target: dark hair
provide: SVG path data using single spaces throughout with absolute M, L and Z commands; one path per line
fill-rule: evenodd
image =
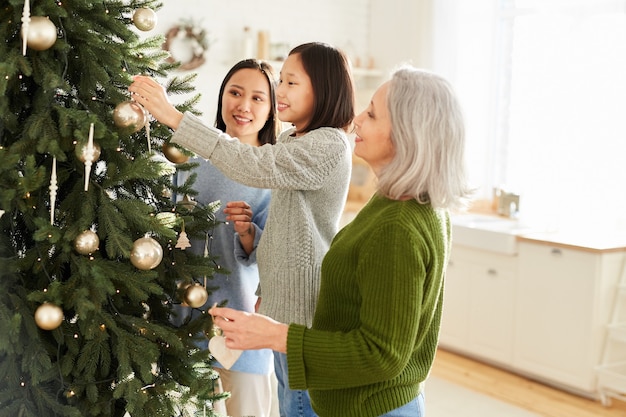
M 309 123 L 300 131 L 305 132 L 322 127 L 333 127 L 349 130 L 355 115 L 355 90 L 349 63 L 344 53 L 328 44 L 319 42 L 313 42 L 300 45 L 292 49 L 288 55 L 299 54 L 305 71 L 310 78 L 314 95 L 314 103 L 313 114 Z
M 255 59 L 245 59 L 235 64 L 229 71 L 224 78 L 219 91 L 218 102 L 215 127 L 223 131 L 227 130 L 222 115 L 222 106 L 224 90 L 228 82 L 237 71 L 244 69 L 256 69 L 266 76 L 269 85 L 270 95 L 270 113 L 268 118 L 258 135 L 260 145 L 268 144 L 275 144 L 277 135 L 280 133 L 280 124 L 277 120 L 275 86 L 275 78 L 273 69 L 269 63 Z

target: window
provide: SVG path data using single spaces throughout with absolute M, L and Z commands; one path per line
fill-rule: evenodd
M 436 33 L 436 38 L 453 51 L 457 62 L 435 57 L 435 68 L 440 65 L 457 88 L 465 109 L 468 128 L 468 163 L 473 184 L 480 187 L 482 197 L 490 197 L 492 187 L 501 184 L 521 194 L 520 208 L 523 218 L 534 225 L 562 230 L 626 229 L 626 0 L 479 0 L 468 5 L 460 0 L 445 0 L 447 10 L 440 9 L 436 22 L 454 23 L 456 34 Z M 452 20 L 441 13 L 452 11 Z

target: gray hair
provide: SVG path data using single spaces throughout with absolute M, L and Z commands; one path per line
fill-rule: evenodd
M 390 81 L 387 100 L 391 123 L 391 139 L 396 152 L 392 160 L 378 175 L 378 192 L 392 199 L 413 198 L 424 204 L 428 203 L 437 208 L 457 209 L 465 206 L 470 193 L 467 187 L 464 160 L 465 133 L 462 110 L 450 84 L 443 77 L 409 66 L 402 66 L 394 71 Z

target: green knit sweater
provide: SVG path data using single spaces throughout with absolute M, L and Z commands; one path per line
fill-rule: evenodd
M 417 396 L 430 371 L 436 352 L 442 307 L 444 273 L 450 248 L 450 226 L 448 213 L 418 203 L 414 200 L 400 201 L 374 196 L 351 223 L 338 233 L 323 261 L 320 293 L 312 327 L 290 324 L 287 343 L 287 352 L 290 387 L 294 389 L 309 389 L 313 408 L 320 417 L 375 417 L 402 406 Z

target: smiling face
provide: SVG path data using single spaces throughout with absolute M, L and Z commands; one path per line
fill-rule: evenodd
M 391 122 L 387 104 L 387 95 L 389 88 L 389 82 L 386 82 L 375 92 L 367 109 L 357 116 L 354 121 L 356 137 L 354 153 L 368 163 L 376 174 L 393 159 L 395 152 L 391 137 Z
M 288 56 L 282 67 L 280 75 L 280 81 L 276 91 L 278 107 L 278 116 L 281 121 L 291 123 L 295 126 L 297 131 L 301 131 L 302 128 L 306 127 L 312 118 L 313 113 L 315 96 L 313 90 L 311 81 L 302 64 L 300 54 L 296 53 Z
M 221 115 L 226 126 L 226 133 L 246 143 L 258 144 L 258 133 L 264 126 L 270 115 L 271 105 L 270 88 L 267 78 L 257 69 L 244 68 L 234 73 L 227 83 L 223 91 Z

